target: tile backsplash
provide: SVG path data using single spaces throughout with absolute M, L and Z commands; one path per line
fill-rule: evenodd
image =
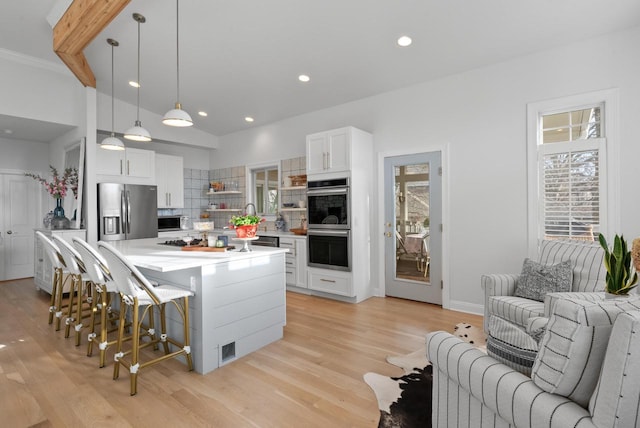
M 214 221 L 214 227 L 219 228 L 227 226 L 231 216 L 243 212 L 246 204 L 246 166 L 237 166 L 210 170 L 184 168 L 184 209 L 158 209 L 158 215 L 188 215 L 192 221 L 199 221 L 202 213 L 209 213 L 209 220 Z M 282 181 L 280 195 L 280 207 L 284 203 L 292 203 L 298 205 L 299 201 L 306 201 L 306 189 L 282 190 L 284 180 L 287 176 L 305 174 L 306 168 L 306 157 L 301 157 L 282 160 L 280 166 Z M 285 211 L 281 212 L 286 223 L 286 229 L 299 227 L 304 213 L 303 211 Z M 224 183 L 225 191 L 209 192 L 211 182 L 219 182 Z M 275 226 L 272 220 L 261 225 L 261 230 L 265 227 L 269 230 L 275 230 Z M 217 204 L 218 211 L 207 211 L 210 203 Z M 223 203 L 225 211 L 220 211 Z

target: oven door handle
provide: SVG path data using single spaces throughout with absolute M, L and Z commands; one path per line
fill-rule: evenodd
M 334 195 L 347 194 L 348 192 L 348 188 L 344 187 L 340 188 L 316 189 L 308 189 L 307 191 L 307 195 Z
M 313 235 L 334 236 L 349 236 L 350 231 L 348 230 L 336 230 L 316 229 L 307 229 L 307 235 Z

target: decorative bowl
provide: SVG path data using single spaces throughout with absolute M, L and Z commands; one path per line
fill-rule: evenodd
M 290 231 L 297 235 L 306 235 L 307 233 L 307 229 L 297 228 L 291 228 Z

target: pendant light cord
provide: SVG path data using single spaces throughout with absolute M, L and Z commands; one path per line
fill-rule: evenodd
M 111 130 L 113 136 L 114 132 L 114 79 L 114 44 L 111 44 L 111 78 L 112 76 L 111 83 L 111 114 L 112 112 L 111 119 Z
M 177 84 L 177 97 L 176 102 L 180 102 L 180 85 L 179 62 L 179 0 L 176 0 L 176 52 Z
M 137 78 L 138 82 L 137 93 L 137 122 L 139 122 L 140 99 L 140 85 L 141 87 L 140 78 L 140 22 L 138 19 L 138 34 L 137 47 L 138 51 L 137 56 Z

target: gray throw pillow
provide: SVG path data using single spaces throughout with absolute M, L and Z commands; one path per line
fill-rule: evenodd
M 527 258 L 524 261 L 521 274 L 516 285 L 515 296 L 526 298 L 543 302 L 546 294 L 550 292 L 567 292 L 571 290 L 572 278 L 572 270 L 571 261 L 569 260 L 551 266 L 543 265 Z

